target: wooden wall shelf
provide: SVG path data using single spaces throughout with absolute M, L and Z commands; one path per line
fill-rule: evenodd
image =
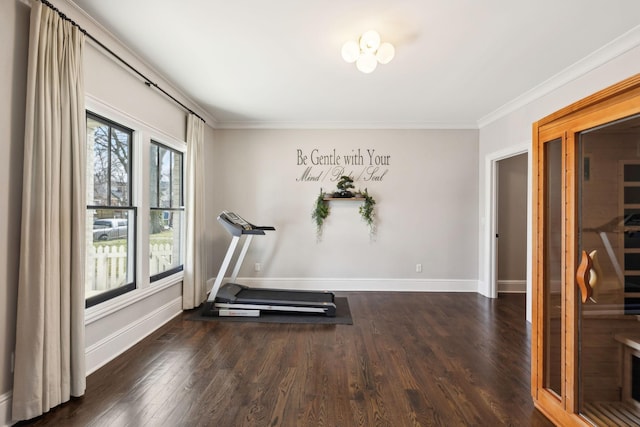
M 363 197 L 352 197 L 348 198 L 334 197 L 324 197 L 323 200 L 326 201 L 363 201 L 366 199 Z

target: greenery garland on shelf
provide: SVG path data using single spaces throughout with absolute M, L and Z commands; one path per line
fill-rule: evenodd
M 322 234 L 322 230 L 324 221 L 329 215 L 329 206 L 325 202 L 325 194 L 321 188 L 318 196 L 316 200 L 314 209 L 312 213 L 312 217 L 315 222 L 316 226 L 316 231 L 317 239 L 320 240 Z
M 358 209 L 363 221 L 367 224 L 371 237 L 375 234 L 375 207 L 376 201 L 369 193 L 367 188 L 363 192 L 359 191 L 350 197 L 345 197 L 344 192 L 349 190 L 352 186 L 345 188 L 339 188 L 341 194 L 333 193 L 325 194 L 321 188 L 315 202 L 314 208 L 311 215 L 316 227 L 317 240 L 320 241 L 321 239 L 324 222 L 330 213 L 329 206 L 327 202 L 327 197 L 336 197 L 348 199 L 351 198 L 364 198 L 362 206 Z M 349 181 L 347 185 L 351 183 Z
M 364 197 L 364 202 L 359 208 L 359 212 L 369 229 L 371 235 L 375 234 L 375 215 L 374 206 L 376 203 L 375 199 L 369 195 L 367 188 L 365 188 L 364 192 L 361 193 L 362 197 Z

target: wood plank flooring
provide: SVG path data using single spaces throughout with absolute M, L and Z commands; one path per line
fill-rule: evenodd
M 534 407 L 530 395 L 530 328 L 525 319 L 525 295 L 505 294 L 494 301 L 475 294 L 430 293 L 354 292 L 339 294 L 348 297 L 354 325 L 269 324 L 187 320 L 187 313 L 177 317 L 112 362 L 88 377 L 86 394 L 41 417 L 19 425 L 52 426 L 402 426 L 552 426 Z

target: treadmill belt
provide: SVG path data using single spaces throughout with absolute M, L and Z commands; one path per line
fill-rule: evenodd
M 330 303 L 334 301 L 332 293 L 318 292 L 295 291 L 291 290 L 253 289 L 242 289 L 236 296 L 238 302 L 243 301 L 270 300 L 289 301 L 312 302 L 316 302 L 321 303 L 326 302 Z

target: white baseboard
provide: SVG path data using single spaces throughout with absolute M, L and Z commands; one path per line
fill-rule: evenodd
M 182 298 L 179 297 L 162 306 L 128 326 L 119 330 L 90 346 L 86 350 L 86 365 L 87 375 L 92 373 L 134 345 L 173 318 L 182 312 Z
M 498 280 L 497 283 L 498 289 L 498 293 L 526 293 L 527 287 L 526 280 Z
M 12 397 L 12 390 L 0 395 L 0 427 L 7 427 L 12 425 L 11 415 Z
M 245 277 L 236 279 L 237 283 L 244 284 L 251 287 L 262 288 L 296 289 L 303 290 L 328 290 L 336 292 L 345 291 L 387 291 L 410 292 L 478 292 L 478 281 L 461 279 L 373 279 L 351 278 L 266 278 Z M 209 290 L 213 286 L 214 279 L 210 279 L 206 282 Z M 222 282 L 226 283 L 228 279 Z

